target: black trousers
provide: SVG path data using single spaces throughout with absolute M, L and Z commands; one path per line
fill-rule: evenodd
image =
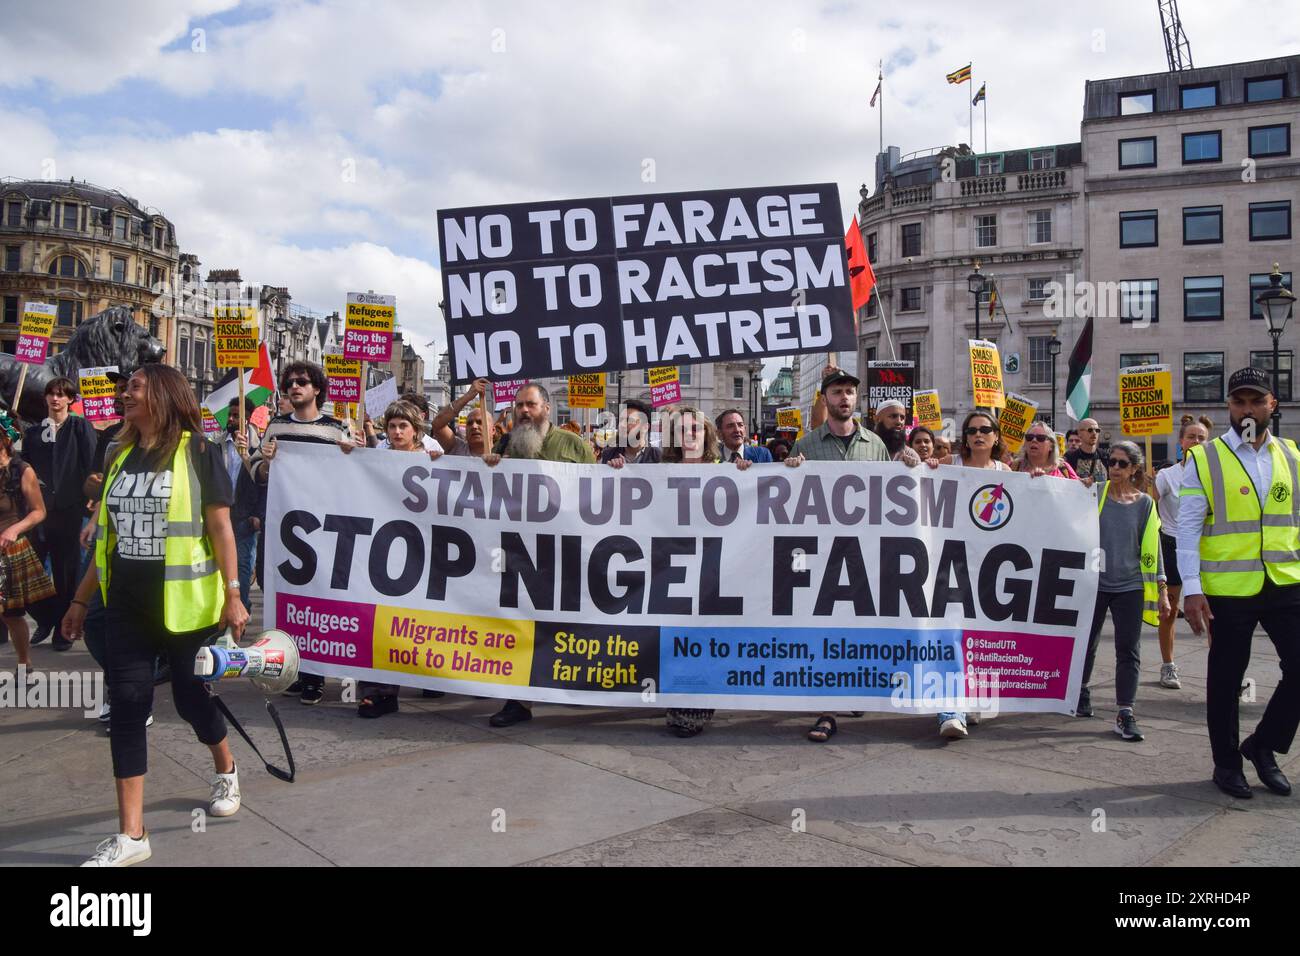
M 1280 587 L 1267 581 L 1260 593 L 1248 598 L 1206 596 L 1213 616 L 1207 678 L 1207 721 L 1215 766 L 1229 770 L 1240 770 L 1244 764 L 1239 751 L 1238 709 L 1241 686 L 1249 664 L 1253 631 L 1261 625 L 1277 649 L 1282 676 L 1254 732 L 1258 741 L 1277 753 L 1288 753 L 1300 722 L 1300 631 L 1296 628 L 1300 613 L 1300 585 Z
M 80 532 L 85 513 L 80 506 L 69 509 L 53 510 L 47 513 L 47 518 L 39 527 L 41 532 L 36 543 L 37 556 L 43 561 L 48 557 L 52 579 L 56 590 L 55 596 L 32 608 L 32 613 L 42 627 L 51 626 L 61 635 L 60 624 L 80 581 L 81 563 Z

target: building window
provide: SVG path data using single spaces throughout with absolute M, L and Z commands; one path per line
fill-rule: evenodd
M 1249 128 L 1249 138 L 1248 153 L 1251 158 L 1260 158 L 1290 155 L 1290 123 Z
M 157 248 L 162 248 L 164 244 L 164 238 L 165 232 L 162 226 L 154 226 L 154 246 Z
M 1159 353 L 1121 353 L 1119 359 L 1119 367 L 1124 368 L 1147 365 L 1159 365 Z
M 1044 210 L 1030 210 L 1029 215 L 1029 242 L 1033 244 L 1052 243 L 1052 210 L 1046 209 Z
M 1054 168 L 1055 164 L 1055 149 L 1045 149 L 1041 150 L 1030 150 L 1028 164 L 1030 170 L 1040 170 Z
M 1221 152 L 1221 131 L 1206 131 L 1204 132 L 1186 133 L 1182 134 L 1182 160 L 1184 165 L 1200 163 L 1220 162 L 1222 157 Z
M 1222 242 L 1222 206 L 1204 206 L 1202 207 L 1184 207 L 1183 212 L 1183 244 L 1213 244 Z
M 1119 165 L 1120 169 L 1154 167 L 1156 163 L 1156 137 L 1144 137 L 1140 138 L 1119 140 Z
M 913 311 L 920 311 L 922 307 L 922 291 L 920 287 L 909 287 L 901 289 L 901 294 L 900 311 L 904 312 Z
M 1154 106 L 1155 92 L 1153 90 L 1126 94 L 1120 94 L 1119 99 L 1119 116 L 1131 115 L 1148 114 L 1154 112 Z
M 900 360 L 912 362 L 915 370 L 917 382 L 925 380 L 921 377 L 921 351 L 922 347 L 920 342 L 913 342 L 899 344 L 899 354 Z
M 877 360 L 877 347 L 869 347 L 864 350 L 865 362 L 868 364 Z
M 917 257 L 921 256 L 922 234 L 922 225 L 918 223 L 901 225 L 901 253 L 903 257 Z
M 992 156 L 978 158 L 978 176 L 997 175 L 1001 170 L 1001 156 Z
M 1224 357 L 1222 352 L 1192 352 L 1184 354 L 1184 401 L 1221 402 L 1223 398 L 1224 376 Z
M 77 231 L 79 218 L 79 206 L 75 204 L 64 202 L 62 205 L 62 229 Z
M 83 303 L 79 300 L 58 300 L 57 322 L 59 326 L 68 327 L 74 327 L 80 324 L 83 318 Z
M 48 269 L 48 274 L 69 278 L 86 278 L 86 271 L 84 263 L 79 259 L 73 256 L 61 256 L 52 261 Z
M 205 341 L 196 336 L 193 346 L 193 359 L 196 375 L 201 378 L 205 375 L 207 350 Z
M 127 225 L 128 221 L 126 216 L 120 215 L 114 216 L 114 238 L 122 240 L 127 240 Z
M 19 201 L 10 201 L 6 203 L 6 224 L 11 227 L 17 227 L 21 226 L 22 203 Z
M 1276 393 L 1276 398 L 1280 401 L 1288 402 L 1292 400 L 1291 374 L 1292 366 L 1292 352 L 1288 350 L 1280 350 L 1278 357 L 1278 379 Z M 1250 356 L 1250 366 L 1264 370 L 1271 376 L 1273 371 L 1273 352 L 1269 351 L 1251 351 Z
M 18 298 L 15 296 L 5 296 L 3 300 L 3 322 L 7 324 L 18 324 L 19 320 L 18 311 Z
M 179 368 L 188 375 L 189 357 L 189 346 L 190 340 L 187 334 L 182 333 L 178 338 L 178 354 Z
M 1250 296 L 1249 315 L 1252 320 L 1265 318 L 1256 300 L 1257 296 L 1271 286 L 1270 274 L 1251 274 L 1250 279 Z M 1291 272 L 1284 272 L 1282 276 L 1282 286 L 1294 290 Z M 1293 317 L 1294 306 L 1288 312 L 1288 319 Z
M 1285 78 L 1281 76 L 1264 78 L 1247 79 L 1245 89 L 1245 96 L 1246 102 L 1256 102 L 1283 99 L 1285 92 Z
M 870 318 L 876 317 L 878 309 L 876 295 L 872 294 L 864 307 L 865 313 L 865 317 Z
M 20 270 L 20 266 L 21 246 L 15 245 L 10 245 L 5 247 L 5 271 L 16 272 Z
M 1044 300 L 1048 298 L 1048 286 L 1051 282 L 1051 278 L 1042 277 L 1038 278 L 1030 278 L 1028 281 L 1028 299 L 1035 301 Z
M 1213 107 L 1218 105 L 1218 83 L 1213 83 L 1180 87 L 1180 107 L 1185 110 Z
M 1223 276 L 1208 276 L 1204 277 L 1184 277 L 1184 321 L 1210 321 L 1223 319 L 1224 281 Z
M 1158 245 L 1158 215 L 1156 210 L 1120 212 L 1120 248 L 1152 247 Z
M 1290 217 L 1291 201 L 1267 203 L 1253 203 L 1249 204 L 1250 224 L 1250 241 L 1291 239 L 1291 226 Z
M 1136 279 L 1119 282 L 1119 306 L 1121 323 L 1134 321 L 1147 322 L 1159 322 L 1158 295 L 1159 284 L 1157 279 Z
M 1050 384 L 1053 359 L 1050 353 L 1050 343 L 1053 336 L 1029 336 L 1029 385 L 1039 385 Z
M 982 248 L 996 246 L 997 242 L 997 215 L 979 215 L 975 217 L 975 232 L 976 246 Z
M 744 396 L 744 378 L 740 376 L 733 376 L 733 398 L 738 399 L 742 399 Z
M 869 262 L 873 264 L 877 262 L 878 248 L 878 235 L 875 231 L 867 235 L 866 240 L 866 249 Z
M 112 257 L 112 281 L 116 283 L 124 283 L 126 278 L 126 259 L 121 257 Z
M 692 381 L 692 365 L 679 366 L 679 387 L 689 386 Z

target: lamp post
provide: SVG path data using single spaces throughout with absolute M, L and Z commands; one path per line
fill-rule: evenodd
M 1296 299 L 1295 293 L 1281 285 L 1282 277 L 1279 264 L 1274 262 L 1269 288 L 1260 293 L 1255 300 L 1260 307 L 1267 322 L 1273 345 L 1272 374 L 1273 381 L 1272 388 L 1273 396 L 1278 403 L 1273 413 L 1271 426 L 1274 436 L 1280 437 L 1280 401 L 1279 340 Z
M 980 272 L 980 264 L 978 260 L 974 264 L 974 270 L 968 277 L 968 288 L 973 297 L 975 325 L 975 338 L 980 340 L 980 297 L 986 288 L 987 280 Z
M 1062 343 L 1056 336 L 1054 331 L 1051 339 L 1048 344 L 1049 353 L 1051 357 L 1051 426 L 1054 433 L 1057 429 L 1055 420 L 1056 412 L 1057 368 L 1057 360 L 1062 348 Z

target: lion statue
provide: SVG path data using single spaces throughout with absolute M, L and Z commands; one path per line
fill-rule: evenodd
M 113 306 L 83 322 L 75 331 L 61 352 L 40 365 L 29 365 L 22 395 L 15 404 L 13 398 L 23 365 L 11 354 L 0 354 L 0 396 L 5 407 L 16 407 L 17 415 L 29 423 L 42 421 L 48 414 L 43 395 L 45 386 L 53 378 L 64 376 L 76 382 L 81 368 L 117 365 L 124 373 L 129 373 L 141 365 L 161 361 L 166 351 L 165 346 L 134 321 L 131 311 L 125 307 Z

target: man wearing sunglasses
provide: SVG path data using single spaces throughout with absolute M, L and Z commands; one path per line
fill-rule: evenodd
M 1098 448 L 1100 436 L 1100 428 L 1096 420 L 1089 418 L 1080 422 L 1078 433 L 1079 443 L 1077 448 L 1067 451 L 1064 459 L 1074 470 L 1085 486 L 1091 486 L 1097 481 L 1106 481 L 1107 471 L 1103 457 Z
M 346 425 L 337 419 L 320 413 L 319 403 L 327 388 L 327 379 L 323 368 L 312 363 L 298 361 L 288 365 L 282 370 L 279 385 L 282 397 L 287 396 L 292 406 L 292 412 L 275 416 L 269 424 L 259 447 L 250 458 L 250 469 L 256 481 L 264 486 L 268 483 L 270 465 L 275 456 L 280 442 L 304 442 L 322 444 L 335 444 L 349 437 Z M 323 699 L 324 677 L 300 671 L 300 678 L 285 693 L 300 695 L 300 702 L 305 705 L 314 705 Z M 257 565 L 259 582 L 262 578 L 265 544 L 263 534 L 259 539 Z
M 1221 437 L 1188 449 L 1180 491 L 1176 558 L 1182 581 L 1185 617 L 1196 635 L 1209 632 L 1210 647 L 1207 665 L 1207 721 L 1214 762 L 1213 782 L 1228 795 L 1249 799 L 1253 793 L 1243 773 L 1243 757 L 1252 762 L 1262 783 L 1277 795 L 1290 796 L 1291 786 L 1278 764 L 1274 753 L 1288 753 L 1300 722 L 1300 634 L 1295 625 L 1300 612 L 1300 516 L 1295 505 L 1300 488 L 1300 451 L 1293 440 L 1274 437 L 1267 426 L 1276 404 L 1269 374 L 1253 367 L 1235 371 L 1228 382 L 1228 406 L 1231 428 Z M 1276 648 L 1283 673 L 1254 732 L 1238 745 L 1239 695 L 1251 656 L 1252 635 L 1261 625 Z

